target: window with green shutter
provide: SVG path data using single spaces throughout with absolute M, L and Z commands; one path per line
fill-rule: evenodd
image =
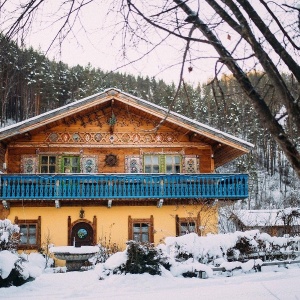
M 181 171 L 181 156 L 179 155 L 173 155 L 167 154 L 169 155 L 161 154 L 153 154 L 149 155 L 144 155 L 144 172 L 147 173 L 180 173 Z

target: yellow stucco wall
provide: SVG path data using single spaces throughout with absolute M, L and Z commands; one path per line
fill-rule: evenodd
M 202 229 L 201 234 L 204 235 L 208 233 L 217 233 L 217 226 L 218 216 L 216 207 L 208 207 L 204 205 L 182 205 L 178 206 L 174 205 L 160 207 L 152 206 L 115 206 L 108 208 L 104 206 L 82 207 L 85 212 L 84 220 L 93 221 L 93 217 L 97 216 L 97 243 L 102 240 L 102 244 L 106 245 L 116 243 L 120 251 L 124 250 L 128 239 L 128 215 L 135 219 L 149 219 L 152 214 L 154 221 L 154 244 L 162 243 L 165 237 L 176 235 L 176 215 L 180 218 L 188 218 L 189 221 L 196 221 L 198 213 L 200 213 L 198 220 Z M 16 216 L 20 220 L 34 220 L 41 216 L 41 246 L 45 245 L 50 236 L 50 242 L 56 246 L 63 246 L 68 245 L 68 216 L 71 216 L 71 222 L 80 220 L 79 215 L 80 207 L 63 207 L 59 208 L 51 207 L 11 207 L 7 218 L 14 222 Z M 56 259 L 55 266 L 64 266 L 66 262 L 57 260 Z
M 108 208 L 104 206 L 98 207 L 82 207 L 85 212 L 85 219 L 92 222 L 95 215 L 97 218 L 97 241 L 104 238 L 111 238 L 111 242 L 117 244 L 121 247 L 125 247 L 125 243 L 128 238 L 128 217 L 129 215 L 134 219 L 150 218 L 153 214 L 154 222 L 154 243 L 159 244 L 166 236 L 175 236 L 176 232 L 176 226 L 175 217 L 177 214 L 179 218 L 188 218 L 196 221 L 197 215 L 200 211 L 200 225 L 203 226 L 203 234 L 211 233 L 217 233 L 217 212 L 215 207 L 210 207 L 199 205 L 185 205 L 177 206 L 173 205 L 167 206 L 166 205 L 160 208 L 153 206 L 115 206 Z M 36 219 L 41 215 L 41 242 L 44 243 L 49 232 L 51 238 L 51 242 L 58 246 L 67 245 L 68 241 L 68 216 L 71 216 L 71 223 L 79 219 L 79 212 L 81 207 L 63 207 L 59 208 L 51 207 L 12 207 L 7 218 L 14 222 L 15 217 L 24 220 Z

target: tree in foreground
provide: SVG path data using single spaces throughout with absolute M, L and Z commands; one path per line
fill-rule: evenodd
M 132 42 L 135 45 L 147 45 L 149 49 L 154 49 L 164 44 L 174 45 L 182 54 L 182 65 L 178 87 L 178 92 L 183 84 L 183 73 L 186 67 L 191 72 L 200 66 L 207 57 L 215 63 L 215 77 L 213 81 L 218 82 L 221 72 L 231 72 L 241 88 L 247 96 L 247 100 L 255 109 L 262 127 L 266 129 L 282 150 L 300 179 L 300 155 L 299 150 L 300 122 L 299 87 L 300 77 L 299 52 L 300 48 L 299 37 L 300 29 L 299 21 L 300 9 L 297 1 L 291 0 L 284 4 L 277 2 L 238 0 L 212 0 L 184 1 L 180 0 L 156 2 L 128 1 L 114 1 L 109 14 L 113 10 L 124 18 L 116 26 L 122 36 L 124 54 Z M 7 3 L 3 3 L 0 7 L 4 16 L 2 26 L 7 37 L 11 38 L 17 35 L 26 38 L 23 34 L 28 32 L 37 11 L 43 7 L 47 0 L 36 1 L 28 0 L 15 8 L 14 13 L 15 19 L 5 18 Z M 58 30 L 53 42 L 57 39 L 61 42 L 68 35 L 72 33 L 72 28 L 75 22 L 80 20 L 80 13 L 87 4 L 100 2 L 96 0 L 79 1 L 58 1 L 57 12 L 63 12 L 54 21 L 63 20 Z M 250 71 L 259 69 L 262 78 L 267 76 L 268 80 L 263 90 L 258 90 L 255 82 L 251 81 Z M 272 95 L 279 97 L 281 102 L 280 112 L 272 107 Z M 282 74 L 284 70 L 292 79 L 292 84 L 288 85 Z M 178 93 L 175 93 L 170 109 L 174 104 Z M 225 102 L 227 96 L 221 93 Z M 282 119 L 285 119 L 287 125 L 283 125 Z

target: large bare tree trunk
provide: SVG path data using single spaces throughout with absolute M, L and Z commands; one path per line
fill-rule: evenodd
M 264 128 L 267 128 L 271 135 L 280 147 L 296 172 L 298 177 L 300 178 L 300 154 L 294 142 L 288 136 L 283 128 L 272 114 L 268 106 L 262 97 L 254 87 L 245 73 L 238 65 L 236 61 L 223 45 L 221 42 L 208 26 L 197 15 L 193 20 L 193 24 L 198 28 L 211 44 L 220 56 L 220 61 L 226 65 L 247 95 L 249 99 L 252 103 L 259 117 L 261 123 Z M 285 86 L 284 82 L 280 81 L 278 70 L 274 70 L 274 66 L 257 42 L 248 30 L 243 28 L 243 37 L 252 43 L 254 54 L 258 56 L 261 63 L 263 63 L 265 67 L 272 67 L 271 79 L 282 84 L 282 93 Z M 188 16 L 195 16 L 195 12 L 184 2 L 180 0 L 173 0 Z M 291 101 L 292 97 L 286 87 L 285 99 L 288 98 L 284 103 Z M 214 1 L 210 1 L 206 1 L 215 5 L 217 5 Z M 232 1 L 224 1 L 229 3 L 234 7 Z M 299 121 L 300 114 L 294 118 Z M 259 56 L 265 54 L 262 58 Z M 222 17 L 226 17 L 225 13 Z M 226 18 L 225 21 L 229 21 Z

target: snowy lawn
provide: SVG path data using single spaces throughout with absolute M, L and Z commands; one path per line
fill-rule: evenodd
M 33 281 L 18 287 L 0 288 L 0 299 L 68 299 L 135 300 L 161 299 L 166 300 L 200 299 L 211 300 L 209 299 L 236 300 L 257 299 L 270 300 L 278 299 L 285 300 L 300 299 L 300 267 L 294 266 L 289 269 L 281 267 L 269 267 L 261 272 L 257 273 L 253 272 L 244 274 L 240 271 L 236 270 L 233 276 L 229 277 L 218 275 L 208 279 L 186 278 L 178 278 L 171 276 L 167 271 L 161 276 L 152 276 L 148 274 L 138 275 L 112 275 L 103 280 L 98 280 L 98 275 L 96 271 L 92 270 L 81 272 L 57 273 L 44 273 Z

